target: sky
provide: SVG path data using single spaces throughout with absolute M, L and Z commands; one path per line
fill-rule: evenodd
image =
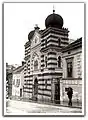
M 35 24 L 38 24 L 41 30 L 45 29 L 45 20 L 47 17 L 49 15 L 53 13 L 53 5 L 55 9 L 55 13 L 61 15 L 64 21 L 64 23 L 63 27 L 68 28 L 69 32 L 69 38 L 77 40 L 75 39 L 82 37 L 84 38 L 84 4 L 82 3 L 5 3 L 4 6 L 4 60 L 10 64 L 21 64 L 21 60 L 22 62 L 24 59 L 24 53 L 25 55 L 24 49 L 25 51 L 24 45 L 28 40 L 28 33 L 32 30 L 34 30 Z

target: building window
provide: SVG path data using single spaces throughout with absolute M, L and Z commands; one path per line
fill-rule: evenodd
M 12 84 L 15 85 L 15 80 L 14 78 Z
M 34 61 L 34 70 L 37 70 L 38 68 L 38 61 L 36 61 L 38 60 Z
M 45 89 L 47 89 L 47 78 L 45 81 Z
M 68 62 L 67 65 L 67 77 L 72 77 L 72 62 Z
M 26 70 L 28 74 L 28 61 L 26 64 Z
M 16 82 L 16 87 L 19 87 L 20 83 L 20 79 L 17 79 Z
M 45 57 L 45 67 L 47 67 L 47 57 Z
M 67 77 L 73 77 L 73 58 L 75 57 L 70 57 L 72 58 L 66 58 L 67 66 Z
M 82 73 L 81 72 L 81 56 L 79 55 L 77 55 L 77 67 L 78 71 L 77 69 L 78 78 L 81 78 Z
M 61 38 L 58 38 L 58 46 L 62 45 L 61 44 Z
M 35 38 L 35 43 L 37 43 L 37 38 Z
M 45 46 L 47 46 L 47 39 L 45 39 Z
M 61 67 L 61 57 L 59 55 L 58 60 L 58 67 Z

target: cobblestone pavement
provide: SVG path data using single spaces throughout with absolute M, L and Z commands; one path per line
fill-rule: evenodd
M 26 113 L 81 113 L 82 111 L 82 109 L 78 108 L 74 108 L 59 106 L 50 105 L 35 103 L 29 102 L 17 101 L 13 100 L 9 100 L 8 103 L 7 107 L 6 108 L 7 113 L 23 113 L 21 112 Z

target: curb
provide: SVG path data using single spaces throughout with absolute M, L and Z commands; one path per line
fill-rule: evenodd
M 82 109 L 82 106 L 70 106 L 62 104 L 58 104 L 52 103 L 48 104 L 50 103 L 39 102 L 41 101 L 33 102 L 35 101 L 28 101 L 33 103 L 44 104 L 49 105 L 58 106 L 59 108 L 59 106 L 71 108 L 75 108 Z M 25 102 L 25 101 L 24 100 L 24 102 Z

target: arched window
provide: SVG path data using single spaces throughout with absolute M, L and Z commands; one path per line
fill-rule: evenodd
M 37 43 L 37 39 L 35 37 L 35 43 Z
M 59 56 L 58 59 L 58 67 L 61 67 L 61 56 Z
M 38 68 L 38 61 L 36 61 L 38 60 L 34 61 L 34 70 L 37 70 Z
M 58 38 L 58 46 L 62 45 L 61 44 L 61 38 Z
M 47 67 L 47 57 L 45 57 L 45 67 Z

